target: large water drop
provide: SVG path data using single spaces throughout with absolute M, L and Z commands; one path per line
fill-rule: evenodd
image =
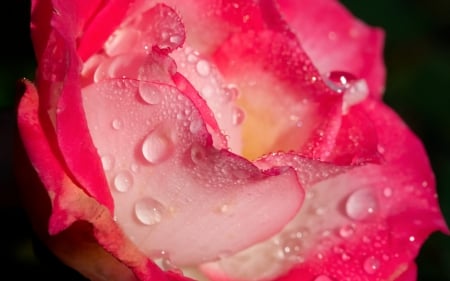
M 147 83 L 140 83 L 139 88 L 139 92 L 142 99 L 147 103 L 151 105 L 155 105 L 161 103 L 162 99 L 162 94 L 160 90 L 157 86 Z
M 351 86 L 351 83 L 355 81 L 357 79 L 353 74 L 343 71 L 332 71 L 327 74 L 323 78 L 325 83 L 333 90 L 339 93 L 342 93 Z
M 171 154 L 173 150 L 173 144 L 170 138 L 159 128 L 157 128 L 148 135 L 145 139 L 142 145 L 142 153 L 145 159 L 152 164 L 156 164 L 161 162 L 167 159 Z
M 375 194 L 371 190 L 367 188 L 362 188 L 364 189 L 359 189 L 353 192 L 348 198 L 345 205 L 345 211 L 348 216 L 352 219 L 359 221 L 369 219 L 374 216 L 377 212 L 379 207 L 377 198 Z
M 152 198 L 148 197 L 140 200 L 135 203 L 134 209 L 136 217 L 141 224 L 148 225 L 153 225 L 159 223 L 163 218 L 165 211 L 165 207 L 161 203 L 156 200 Z
M 133 183 L 133 177 L 131 173 L 127 171 L 120 171 L 114 178 L 114 183 L 113 181 L 114 187 L 115 189 L 120 192 L 125 192 L 129 190 L 132 187 Z

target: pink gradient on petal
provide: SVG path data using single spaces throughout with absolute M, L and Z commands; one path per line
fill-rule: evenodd
M 322 0 L 313 2 L 306 0 L 299 1 L 295 0 L 278 0 L 280 12 L 294 32 L 302 46 L 321 73 L 327 73 L 333 71 L 346 71 L 366 80 L 372 96 L 379 97 L 383 94 L 385 79 L 385 69 L 383 61 L 383 52 L 384 34 L 382 30 L 378 28 L 370 27 L 356 18 L 337 1 L 333 0 Z
M 125 265 L 129 267 L 141 280 L 145 280 L 151 276 L 153 280 L 189 280 L 171 273 L 167 275 L 157 266 L 140 252 L 125 236 L 114 221 L 108 210 L 91 197 L 87 196 L 81 189 L 72 182 L 61 165 L 57 155 L 49 143 L 39 120 L 38 111 L 39 104 L 36 90 L 31 82 L 24 81 L 26 89 L 18 107 L 18 124 L 20 133 L 31 162 L 38 173 L 51 202 L 52 208 L 49 220 L 48 233 L 37 232 L 59 258 L 69 265 L 81 270 L 90 277 L 108 276 L 109 280 L 135 280 L 130 278 L 131 272 L 117 262 L 116 258 Z M 46 214 L 42 205 L 46 202 L 36 201 L 29 205 L 30 210 L 34 210 L 33 219 L 37 219 Z M 111 257 L 88 238 L 90 231 L 82 226 L 81 221 L 89 222 L 93 226 L 92 231 L 93 236 L 101 246 L 115 257 Z M 23 192 L 32 197 L 36 189 L 25 185 Z M 111 263 L 115 266 L 114 270 L 110 270 Z M 96 263 L 97 267 L 92 267 L 92 262 Z M 117 274 L 109 277 L 109 273 Z
M 241 250 L 278 232 L 297 212 L 303 200 L 303 191 L 292 169 L 271 169 L 263 172 L 247 160 L 226 150 L 214 148 L 201 114 L 190 100 L 174 87 L 166 84 L 123 79 L 105 80 L 83 89 L 84 107 L 93 139 L 100 156 L 114 158 L 114 163 L 105 167 L 116 207 L 115 214 L 119 225 L 147 256 L 157 258 L 160 251 L 167 253 L 173 263 L 179 266 L 199 264 Z M 147 103 L 145 95 L 149 93 L 160 95 L 157 102 Z M 152 212 L 148 212 L 147 206 L 151 206 Z M 120 121 L 121 126 L 113 125 Z

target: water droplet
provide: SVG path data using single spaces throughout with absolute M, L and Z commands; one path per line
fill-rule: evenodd
M 383 195 L 386 197 L 391 197 L 393 192 L 391 188 L 387 187 L 383 189 Z
M 140 200 L 135 203 L 134 209 L 136 217 L 142 224 L 147 225 L 153 225 L 158 223 L 162 220 L 165 209 L 161 203 L 154 199 L 149 197 Z
M 224 87 L 223 88 L 223 94 L 222 98 L 223 102 L 228 102 L 236 100 L 238 96 L 239 95 L 238 90 L 235 85 L 229 85 Z
M 341 258 L 343 261 L 347 261 L 350 260 L 350 256 L 344 252 L 344 253 L 341 254 Z
M 148 135 L 144 141 L 142 145 L 142 153 L 145 159 L 152 164 L 156 164 L 161 162 L 165 160 L 169 157 L 173 150 L 173 145 L 171 141 L 167 135 L 159 128 L 157 128 Z
M 314 213 L 317 215 L 321 216 L 322 215 L 325 213 L 325 208 L 321 207 L 318 207 L 314 209 Z
M 203 124 L 201 119 L 195 119 L 190 122 L 190 124 L 189 129 L 192 134 L 194 134 L 198 133 L 201 129 Z
M 343 225 L 339 230 L 339 235 L 343 238 L 347 238 L 353 235 L 355 230 L 353 225 Z
M 373 274 L 379 269 L 380 265 L 380 261 L 376 258 L 374 256 L 370 256 L 364 261 L 363 266 L 364 269 L 366 273 L 371 274 Z
M 101 162 L 104 170 L 107 171 L 111 170 L 113 168 L 114 164 L 114 158 L 110 155 L 105 155 L 101 157 Z
M 416 240 L 414 236 L 410 236 L 408 240 L 411 242 L 414 242 Z
M 180 45 L 183 39 L 184 38 L 180 35 L 171 35 L 169 38 L 169 42 L 177 46 Z
M 137 173 L 139 170 L 139 165 L 135 163 L 132 163 L 130 169 L 131 167 L 132 172 Z
M 219 209 L 221 213 L 224 213 L 228 212 L 229 208 L 229 205 L 228 204 L 224 204 L 222 205 L 221 205 Z
M 187 61 L 191 63 L 196 62 L 198 60 L 198 56 L 194 53 L 191 53 L 187 55 Z
M 159 88 L 159 87 L 156 86 L 149 83 L 140 83 L 139 88 L 139 92 L 142 99 L 147 103 L 153 105 L 159 104 L 162 100 L 162 94 Z
M 326 84 L 333 90 L 339 93 L 343 93 L 344 91 L 350 87 L 351 83 L 355 81 L 357 79 L 353 74 L 343 71 L 332 71 L 325 75 L 323 79 Z
M 122 121 L 118 119 L 114 119 L 112 122 L 112 125 L 113 129 L 118 130 L 120 130 L 121 129 L 123 125 Z
M 197 62 L 196 67 L 197 73 L 202 76 L 206 76 L 210 74 L 210 66 L 208 62 L 204 60 L 201 60 Z
M 133 183 L 133 177 L 130 172 L 126 171 L 121 171 L 116 175 L 114 179 L 114 183 L 113 183 L 116 190 L 120 192 L 125 192 L 129 190 L 132 187 Z
M 317 276 L 313 281 L 333 281 L 332 279 L 325 275 L 319 275 L 321 276 Z
M 368 219 L 374 216 L 378 210 L 378 203 L 377 199 L 375 195 L 371 190 L 367 188 L 362 188 L 364 189 L 359 189 L 353 192 L 348 198 L 345 205 L 345 210 L 347 215 L 352 219 L 360 221 Z
M 367 236 L 363 236 L 362 241 L 363 239 L 363 242 L 367 244 L 371 242 L 371 239 Z
M 206 155 L 204 148 L 197 144 L 195 144 L 191 147 L 190 152 L 191 160 L 196 164 L 198 164 L 202 162 L 205 159 Z
M 232 112 L 232 124 L 236 126 L 241 125 L 245 118 L 245 114 L 244 112 L 241 108 L 237 107 L 235 107 Z

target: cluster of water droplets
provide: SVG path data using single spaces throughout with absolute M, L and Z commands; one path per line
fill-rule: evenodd
M 186 135 L 191 134 L 195 135 L 202 134 L 204 126 L 199 114 L 192 110 L 190 101 L 176 89 L 170 86 L 154 83 L 133 81 L 138 94 L 135 98 L 151 110 L 156 110 L 160 113 L 154 115 L 151 120 L 145 121 L 150 129 L 137 145 L 130 160 L 125 160 L 113 152 L 105 152 L 100 156 L 104 171 L 109 175 L 110 186 L 115 197 L 120 196 L 126 196 L 132 192 L 140 192 L 132 189 L 139 188 L 136 183 L 141 172 L 172 159 L 176 153 L 176 148 Z M 170 213 L 170 209 L 163 203 L 146 193 L 138 199 L 133 205 L 134 218 L 143 226 L 152 226 L 161 223 Z M 115 117 L 106 126 L 114 137 L 120 138 L 132 132 L 132 124 L 119 117 Z M 191 147 L 192 161 L 196 162 L 202 161 L 205 155 L 195 154 L 196 147 L 202 154 L 201 145 Z M 122 87 L 124 83 L 116 85 Z
M 225 83 L 220 73 L 213 63 L 189 46 L 183 48 L 173 53 L 173 57 L 177 63 L 179 72 L 186 77 L 206 102 L 222 131 L 228 138 L 230 149 L 236 153 L 240 153 L 240 128 L 245 120 L 246 116 L 245 110 L 236 103 L 239 97 L 239 91 L 235 85 Z
M 390 259 L 389 254 L 383 254 L 383 249 L 387 243 L 383 234 L 372 237 L 362 236 L 366 225 L 372 225 L 381 214 L 380 196 L 392 196 L 392 190 L 388 186 L 378 194 L 374 189 L 362 186 L 349 192 L 340 204 L 329 206 L 322 205 L 319 197 L 323 196 L 314 189 L 307 190 L 306 198 L 298 217 L 293 220 L 284 230 L 269 241 L 254 248 L 247 255 L 252 256 L 264 253 L 268 256 L 267 251 L 271 252 L 274 259 L 268 259 L 268 268 L 278 267 L 287 270 L 292 267 L 312 259 L 325 260 L 331 255 L 339 257 L 340 263 L 345 264 L 349 262 L 355 263 L 354 257 L 355 253 L 349 251 L 345 246 L 357 242 L 366 244 L 369 249 L 373 246 L 377 248 L 376 252 L 372 253 L 368 251 L 366 256 L 362 253 L 363 259 L 359 261 L 361 270 L 368 275 L 377 274 L 384 263 Z M 329 216 L 338 217 L 336 212 L 345 216 L 334 225 L 329 223 Z M 313 280 L 337 280 L 331 275 L 319 275 Z M 361 259 L 361 253 L 357 253 L 359 259 Z M 320 225 L 330 225 L 325 228 Z M 409 241 L 415 241 L 413 236 Z

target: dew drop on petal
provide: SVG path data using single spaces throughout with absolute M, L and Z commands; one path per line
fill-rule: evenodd
M 159 223 L 163 219 L 163 215 L 165 211 L 164 206 L 159 202 L 153 198 L 147 197 L 148 198 L 141 199 L 135 203 L 134 208 L 135 215 L 139 222 L 145 225 L 153 225 Z
M 353 235 L 355 230 L 353 226 L 351 225 L 343 225 L 339 230 L 339 235 L 343 238 L 347 238 Z
M 393 192 L 391 188 L 387 187 L 383 189 L 383 195 L 386 197 L 391 197 Z
M 196 62 L 198 59 L 198 55 L 197 57 L 196 53 L 189 53 L 187 56 L 187 61 L 191 63 Z
M 344 261 L 346 261 L 350 260 L 350 256 L 346 253 L 342 253 L 341 255 L 341 259 Z
M 120 130 L 121 129 L 123 125 L 122 121 L 118 119 L 114 119 L 112 122 L 112 125 L 113 129 L 118 130 Z
M 206 151 L 205 153 L 204 148 L 199 145 L 195 145 L 195 144 L 191 147 L 190 151 L 191 161 L 192 159 L 193 163 L 198 164 L 204 160 L 206 156 Z
M 327 85 L 329 87 L 333 90 L 339 93 L 343 93 L 346 89 L 350 87 L 351 83 L 355 81 L 357 79 L 353 74 L 343 71 L 332 71 L 328 73 L 322 78 Z
M 162 94 L 160 90 L 157 86 L 152 85 L 148 83 L 140 83 L 139 88 L 139 92 L 142 99 L 147 103 L 151 105 L 155 105 L 161 103 L 162 99 Z
M 137 173 L 139 170 L 139 165 L 135 163 L 131 164 L 130 168 L 132 172 Z
M 114 158 L 110 155 L 105 155 L 101 157 L 101 162 L 104 170 L 107 171 L 111 170 L 113 168 L 114 164 Z
M 201 120 L 199 119 L 195 119 L 190 122 L 190 124 L 189 129 L 192 134 L 194 134 L 198 133 L 201 129 L 203 124 Z
M 232 112 L 232 124 L 236 126 L 241 125 L 245 118 L 245 114 L 244 112 L 241 108 L 235 107 Z
M 196 65 L 196 70 L 198 74 L 202 76 L 206 76 L 210 74 L 210 66 L 208 62 L 204 60 L 199 60 Z
M 370 189 L 362 188 L 364 189 L 359 189 L 353 192 L 348 198 L 345 205 L 345 211 L 348 217 L 354 220 L 358 220 L 359 221 L 368 219 L 374 216 L 378 210 L 378 201 L 374 193 Z
M 364 261 L 363 266 L 365 272 L 369 274 L 373 274 L 379 269 L 380 265 L 380 261 L 376 258 L 372 256 L 370 256 Z
M 120 192 L 125 192 L 129 190 L 132 187 L 133 183 L 133 177 L 130 172 L 126 171 L 121 171 L 114 177 L 114 181 L 113 183 L 115 190 L 119 191 Z
M 165 133 L 161 130 L 157 128 L 148 135 L 145 139 L 142 145 L 142 154 L 146 160 L 150 163 L 155 164 L 159 163 L 165 160 L 169 157 L 173 150 L 173 143 Z
M 223 88 L 223 92 L 222 101 L 224 102 L 228 102 L 236 100 L 238 96 L 239 95 L 238 90 L 235 85 L 234 85 L 231 84 L 224 87 Z

